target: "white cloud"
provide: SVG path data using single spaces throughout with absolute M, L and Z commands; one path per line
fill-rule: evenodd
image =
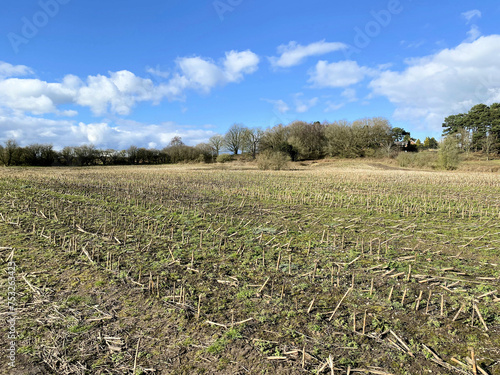
M 291 110 L 290 109 L 290 108 L 286 102 L 280 99 L 281 100 L 273 100 L 263 99 L 267 102 L 274 105 L 274 110 L 282 114 L 286 113 Z
M 346 89 L 342 91 L 340 95 L 345 100 L 341 101 L 326 101 L 326 107 L 323 111 L 327 113 L 329 112 L 333 112 L 345 107 L 345 105 L 349 103 L 356 102 L 360 99 L 357 98 L 357 92 L 355 89 L 351 88 L 346 88 Z
M 166 131 L 159 134 L 159 138 L 163 146 L 163 147 L 169 144 L 173 137 L 178 136 L 182 138 L 183 142 L 187 144 L 194 145 L 201 143 L 207 143 L 210 137 L 216 134 L 215 132 L 211 131 L 196 129 L 190 129 L 188 130 L 184 130 Z
M 187 90 L 192 89 L 208 93 L 217 86 L 241 82 L 246 75 L 254 73 L 258 69 L 259 57 L 249 50 L 241 51 L 229 51 L 218 63 L 199 57 L 178 58 L 175 73 L 165 73 L 158 69 L 147 68 L 147 72 L 161 78 L 169 79 L 157 84 L 150 79 L 139 77 L 127 70 L 110 72 L 106 75 L 94 75 L 82 79 L 74 75 L 66 75 L 60 82 L 48 82 L 38 79 L 19 78 L 33 73 L 31 69 L 22 65 L 15 66 L 7 63 L 0 62 L 0 143 L 10 138 L 15 138 L 23 145 L 34 143 L 51 143 L 58 148 L 69 145 L 92 143 L 101 148 L 124 148 L 134 145 L 140 146 L 155 145 L 162 147 L 168 144 L 173 136 L 181 136 L 186 144 L 195 144 L 207 141 L 215 132 L 209 129 L 209 123 L 202 130 L 173 123 L 163 123 L 159 125 L 143 124 L 118 118 L 114 115 L 128 115 L 139 102 L 161 103 L 161 99 L 182 100 Z M 78 107 L 88 107 L 95 115 L 115 118 L 112 125 L 109 120 L 90 123 L 62 119 L 76 116 Z M 39 117 L 43 115 L 57 115 L 56 120 Z
M 194 145 L 208 140 L 215 132 L 211 130 L 193 128 L 192 126 L 184 126 L 171 122 L 167 122 L 157 125 L 146 124 L 134 121 L 118 119 L 113 125 L 108 122 L 88 123 L 63 120 L 53 120 L 19 114 L 6 114 L 2 112 L 0 116 L 0 144 L 11 138 L 16 139 L 22 146 L 35 143 L 46 143 L 53 144 L 56 149 L 61 149 L 66 146 L 73 146 L 92 143 L 97 147 L 104 149 L 110 148 L 117 149 L 125 149 L 132 145 L 149 148 L 152 143 L 158 148 L 164 148 L 174 136 L 181 136 L 184 142 L 189 145 Z
M 0 106 L 17 111 L 26 112 L 30 112 L 38 115 L 50 113 L 59 113 L 56 106 L 62 104 L 71 103 L 76 92 L 69 87 L 65 87 L 66 83 L 49 83 L 36 79 L 31 79 L 9 78 L 10 79 L 0 80 Z
M 295 112 L 300 113 L 304 113 L 308 111 L 311 108 L 317 105 L 319 100 L 317 97 L 309 99 L 304 99 L 303 97 L 303 93 L 298 93 L 294 95 Z
M 137 102 L 150 101 L 157 105 L 161 100 L 163 96 L 159 87 L 154 85 L 151 80 L 138 77 L 131 72 L 125 70 L 116 72 L 110 72 L 108 77 L 100 75 L 94 76 L 89 76 L 85 85 L 78 90 L 74 101 L 79 105 L 89 107 L 95 115 L 103 115 L 109 112 L 121 115 L 128 115 Z
M 467 23 L 469 23 L 475 18 L 481 18 L 482 16 L 482 15 L 481 11 L 480 11 L 476 9 L 468 11 L 462 13 L 462 17 L 466 19 Z
M 370 86 L 375 94 L 385 96 L 396 105 L 395 117 L 399 120 L 407 120 L 423 124 L 431 130 L 438 131 L 444 118 L 448 115 L 469 110 L 474 105 L 480 103 L 490 104 L 494 102 L 500 101 L 500 56 L 500 35 L 484 36 L 471 43 L 463 43 L 452 49 L 445 49 L 436 54 L 421 58 L 409 60 L 407 68 L 401 72 L 388 70 L 383 72 L 371 82 Z
M 177 99 L 182 96 L 186 89 L 193 89 L 207 93 L 217 86 L 222 86 L 229 83 L 236 83 L 242 81 L 245 74 L 252 74 L 257 70 L 260 60 L 258 56 L 249 50 L 241 52 L 235 51 L 228 52 L 220 65 L 210 60 L 199 57 L 195 57 L 181 58 L 177 60 L 177 64 L 179 72 L 174 75 L 167 84 L 163 85 L 161 89 L 164 94 L 171 99 Z
M 55 144 L 58 142 L 65 143 L 69 138 L 62 137 L 63 134 L 68 132 L 71 127 L 72 122 L 64 120 L 54 120 L 37 117 L 28 116 L 18 113 L 9 113 L 11 114 L 2 113 L 0 116 L 0 142 L 4 142 L 8 139 L 13 138 L 17 140 L 23 146 L 28 144 L 37 143 L 51 143 Z
M 299 113 L 305 113 L 310 109 L 318 104 L 319 98 L 315 97 L 310 99 L 305 99 L 303 93 L 297 93 L 292 96 L 294 112 Z M 293 109 L 283 100 L 277 100 L 261 99 L 273 105 L 275 113 L 285 114 Z
M 407 49 L 417 49 L 423 45 L 425 44 L 425 40 L 422 40 L 411 42 L 404 40 L 402 40 L 399 44 Z
M 0 79 L 2 79 L 10 77 L 16 77 L 28 75 L 33 73 L 31 69 L 29 67 L 22 65 L 17 65 L 15 66 L 11 64 L 1 61 L 0 62 Z
M 324 111 L 325 112 L 333 112 L 338 110 L 344 107 L 345 105 L 345 103 L 336 103 L 338 102 L 327 101 L 327 106 Z
M 162 71 L 159 67 L 154 68 L 148 67 L 146 68 L 146 72 L 152 75 L 160 77 L 165 79 L 169 77 L 171 73 Z
M 269 59 L 273 67 L 286 68 L 301 64 L 307 57 L 314 56 L 318 56 L 322 55 L 347 48 L 345 44 L 336 42 L 334 43 L 330 43 L 324 40 L 304 46 L 294 41 L 290 41 L 288 45 L 282 45 L 278 47 L 279 57 L 270 57 Z
M 309 81 L 313 87 L 320 88 L 333 87 L 331 88 L 340 87 L 347 87 L 360 82 L 368 75 L 373 73 L 371 70 L 365 67 L 359 66 L 357 62 L 347 60 L 338 62 L 330 63 L 326 61 L 319 61 L 315 67 L 309 73 L 310 77 Z
M 352 88 L 346 88 L 341 94 L 341 96 L 345 98 L 348 102 L 354 102 L 358 101 L 357 94 L 356 90 Z
M 227 82 L 240 82 L 243 78 L 244 74 L 252 74 L 257 70 L 260 60 L 258 56 L 249 50 L 241 52 L 233 51 L 226 53 L 226 57 L 224 63 L 224 71 Z
M 150 147 L 154 144 L 156 148 L 162 148 L 168 145 L 171 140 L 174 136 L 180 136 L 185 144 L 191 145 L 195 145 L 202 142 L 207 142 L 210 137 L 216 134 L 214 131 L 190 127 L 172 122 L 166 122 L 159 124 L 146 124 L 131 120 L 117 120 L 115 124 L 104 123 L 88 124 L 81 123 L 71 127 L 72 137 L 80 140 L 80 143 L 92 143 L 101 148 L 108 148 L 123 149 L 127 148 L 131 145 L 135 145 L 141 147 Z
M 109 112 L 124 115 L 128 115 L 137 101 L 150 101 L 156 104 L 162 99 L 161 87 L 155 86 L 151 80 L 138 77 L 128 71 L 111 72 L 109 77 L 100 75 L 88 77 L 85 83 L 75 76 L 67 75 L 61 83 L 50 83 L 36 79 L 29 79 L 11 78 L 0 81 L 0 106 L 24 112 L 30 112 L 38 115 L 52 113 L 63 115 L 74 115 L 75 111 L 58 111 L 57 106 L 64 104 L 76 104 L 90 108 L 95 115 L 102 115 Z
M 72 126 L 71 129 L 75 139 L 82 139 L 84 143 L 88 142 L 92 144 L 97 145 L 103 144 L 103 140 L 112 138 L 114 130 L 107 123 L 87 124 L 81 122 L 76 126 Z
M 216 64 L 198 57 L 194 57 L 192 58 L 183 58 L 178 60 L 178 65 L 182 72 L 181 78 L 183 78 L 181 85 L 182 88 L 192 88 L 208 92 L 218 84 L 223 82 L 225 78 L 224 73 Z M 178 82 L 174 80 L 171 82 Z
M 0 62 L 0 108 L 40 115 L 53 113 L 62 116 L 73 116 L 78 113 L 74 110 L 58 111 L 58 105 L 71 104 L 89 108 L 96 115 L 101 116 L 109 113 L 121 115 L 128 115 L 138 102 L 150 102 L 155 105 L 160 103 L 162 99 L 166 97 L 170 100 L 182 100 L 187 89 L 193 89 L 207 93 L 215 87 L 231 83 L 237 83 L 243 80 L 245 75 L 254 73 L 258 69 L 259 57 L 249 50 L 243 52 L 233 51 L 227 52 L 220 64 L 199 57 L 181 58 L 177 60 L 178 73 L 172 75 L 168 82 L 156 84 L 150 79 L 142 78 L 127 70 L 111 72 L 106 75 L 88 76 L 85 81 L 74 75 L 68 75 L 60 82 L 51 83 L 36 79 L 8 78 L 32 73 L 31 69 L 22 65 L 14 66 L 10 64 Z M 167 77 L 167 73 L 149 67 L 148 72 L 161 77 Z
M 66 110 L 62 111 L 58 111 L 60 112 L 58 113 L 60 116 L 69 117 L 73 117 L 78 115 L 78 112 L 74 110 Z
M 470 30 L 467 33 L 467 38 L 463 41 L 466 42 L 472 42 L 478 39 L 482 34 L 477 25 L 472 25 Z

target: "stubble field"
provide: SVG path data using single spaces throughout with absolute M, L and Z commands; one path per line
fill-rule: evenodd
M 0 254 L 2 261 L 2 348 L 9 347 L 8 263 L 15 262 L 16 368 L 9 368 L 6 349 L 2 352 L 1 373 L 38 374 L 320 374 L 500 374 L 500 174 L 494 173 L 431 172 L 388 169 L 376 164 L 338 162 L 300 166 L 295 170 L 275 172 L 259 171 L 251 167 L 201 166 L 0 169 Z

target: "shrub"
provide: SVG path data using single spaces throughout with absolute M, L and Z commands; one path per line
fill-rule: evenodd
M 415 153 L 403 152 L 398 155 L 397 159 L 399 167 L 408 168 L 436 168 L 438 163 L 438 159 L 436 154 L 432 152 L 423 152 Z
M 264 170 L 281 170 L 287 168 L 289 160 L 289 156 L 283 152 L 267 150 L 258 155 L 257 160 L 257 164 L 259 169 Z
M 399 166 L 404 168 L 409 167 L 411 167 L 413 163 L 414 155 L 410 153 L 402 152 L 397 157 L 397 161 Z
M 453 136 L 448 136 L 441 142 L 439 150 L 439 165 L 443 168 L 447 170 L 453 170 L 457 168 L 460 162 L 460 157 L 459 153 L 458 140 Z
M 437 153 L 433 152 L 420 152 L 415 154 L 415 166 L 421 168 L 433 168 L 433 169 L 437 167 L 438 161 Z
M 232 155 L 226 154 L 222 154 L 218 156 L 217 157 L 216 161 L 219 163 L 222 163 L 231 162 L 233 159 Z

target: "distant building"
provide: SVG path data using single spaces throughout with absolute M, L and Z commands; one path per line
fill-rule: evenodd
M 395 144 L 399 149 L 400 151 L 409 152 L 416 152 L 417 150 L 417 146 L 416 141 L 415 139 L 411 139 L 409 140 L 403 141 L 399 141 L 395 142 Z

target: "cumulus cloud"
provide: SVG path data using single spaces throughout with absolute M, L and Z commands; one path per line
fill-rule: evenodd
M 341 87 L 347 87 L 358 83 L 364 79 L 368 75 L 373 73 L 369 68 L 359 66 L 356 61 L 347 60 L 338 62 L 330 63 L 326 61 L 319 61 L 315 67 L 309 73 L 310 77 L 309 82 L 316 88 L 324 88 L 328 87 L 332 88 Z
M 149 70 L 150 73 L 162 78 L 169 78 L 157 84 L 150 79 L 140 77 L 127 70 L 110 72 L 106 75 L 93 75 L 82 79 L 74 75 L 66 75 L 60 82 L 48 82 L 38 79 L 20 77 L 33 73 L 31 69 L 22 65 L 16 66 L 6 63 L 0 63 L 0 143 L 10 138 L 14 138 L 24 145 L 34 143 L 51 143 L 58 147 L 88 143 L 92 143 L 101 148 L 125 148 L 133 144 L 139 146 L 155 145 L 162 148 L 175 136 L 181 136 L 186 144 L 194 144 L 207 141 L 215 133 L 208 129 L 210 124 L 201 130 L 172 123 L 153 124 L 153 125 L 121 120 L 119 116 L 129 115 L 138 102 L 160 103 L 164 98 L 171 100 L 181 100 L 188 89 L 208 92 L 217 86 L 243 81 L 245 75 L 254 73 L 258 68 L 259 56 L 248 50 L 243 52 L 229 51 L 218 63 L 198 57 L 182 58 L 178 59 L 175 72 L 167 76 L 159 70 Z M 113 118 L 113 124 L 108 120 L 89 123 L 60 118 L 68 118 L 76 116 L 80 107 L 89 108 L 94 115 Z M 56 115 L 56 120 L 42 117 L 48 115 Z
M 88 77 L 85 85 L 79 88 L 75 98 L 75 103 L 81 106 L 86 106 L 90 108 L 95 115 L 102 115 L 109 112 L 121 115 L 128 115 L 137 102 L 150 101 L 154 104 L 158 104 L 162 98 L 161 87 L 155 86 L 151 80 L 138 77 L 133 73 L 125 70 L 116 72 L 110 72 L 109 77 L 101 75 L 93 76 Z
M 462 17 L 466 19 L 467 23 L 469 23 L 475 18 L 481 18 L 482 16 L 482 12 L 476 9 L 468 11 L 462 13 Z
M 0 80 L 0 106 L 14 110 L 24 112 L 30 112 L 38 115 L 50 113 L 59 113 L 56 105 L 72 103 L 77 91 L 65 84 L 72 82 L 73 77 L 68 77 L 67 81 L 63 81 L 63 83 L 50 83 L 36 79 L 31 79 L 9 78 L 4 80 Z
M 179 75 L 180 80 L 173 80 L 174 84 L 181 82 L 181 88 L 192 88 L 207 92 L 214 88 L 218 84 L 224 82 L 224 72 L 216 64 L 198 57 L 194 57 L 190 58 L 183 58 L 178 60 L 178 66 L 182 72 L 180 76 Z
M 12 138 L 17 140 L 22 146 L 35 143 L 44 143 L 53 144 L 56 149 L 61 149 L 66 146 L 72 145 L 74 146 L 91 143 L 100 148 L 125 149 L 132 145 L 140 147 L 153 147 L 162 148 L 166 146 L 174 136 L 180 136 L 186 144 L 193 145 L 207 141 L 215 132 L 205 129 L 197 129 L 190 126 L 185 126 L 172 122 L 167 122 L 159 124 L 146 124 L 134 121 L 119 119 L 112 124 L 107 121 L 92 123 L 76 122 L 68 120 L 55 120 L 20 114 L 8 114 L 1 112 L 0 117 L 0 144 Z
M 124 115 L 129 114 L 134 105 L 140 101 L 150 101 L 157 104 L 162 98 L 161 87 L 154 86 L 151 80 L 141 78 L 128 71 L 111 72 L 109 77 L 100 75 L 88 77 L 86 83 L 72 75 L 68 75 L 59 83 L 51 83 L 36 79 L 11 78 L 0 81 L 0 105 L 12 109 L 39 115 L 51 113 L 63 115 L 74 115 L 75 111 L 59 111 L 57 107 L 63 104 L 75 104 L 90 108 L 95 115 L 102 115 L 109 112 Z
M 10 77 L 18 77 L 28 75 L 33 73 L 31 69 L 29 67 L 22 65 L 17 65 L 15 66 L 11 64 L 1 61 L 0 62 L 0 79 L 2 79 Z
M 335 42 L 333 43 L 324 40 L 304 46 L 294 41 L 290 41 L 288 45 L 282 45 L 278 47 L 279 57 L 270 57 L 269 59 L 273 67 L 282 68 L 287 68 L 301 64 L 307 57 L 318 56 L 347 48 L 346 44 Z
M 236 83 L 242 81 L 245 75 L 252 74 L 257 70 L 260 59 L 257 55 L 249 50 L 239 52 L 234 50 L 226 53 L 225 57 L 219 65 L 211 60 L 198 57 L 185 57 L 177 60 L 177 66 L 179 71 L 171 78 L 169 82 L 162 87 L 162 90 L 169 99 L 175 99 L 182 95 L 186 89 L 192 89 L 207 93 L 217 86 L 222 86 L 231 83 Z
M 190 129 L 186 126 L 182 126 L 173 122 L 166 122 L 158 125 L 152 124 L 145 124 L 133 121 L 122 120 L 118 124 L 100 123 L 90 124 L 80 123 L 71 127 L 71 138 L 80 140 L 80 143 L 92 143 L 98 147 L 103 148 L 116 148 L 123 149 L 127 148 L 131 145 L 135 145 L 141 147 L 149 147 L 152 145 L 157 148 L 162 148 L 168 145 L 172 138 L 176 136 L 180 136 L 185 144 L 194 145 L 203 142 L 207 142 L 209 138 L 215 134 L 213 131 L 201 129 Z
M 436 131 L 441 128 L 441 124 L 445 117 L 451 114 L 466 111 L 475 104 L 482 103 L 489 104 L 500 101 L 500 48 L 500 35 L 484 36 L 470 43 L 463 43 L 452 49 L 445 49 L 433 55 L 407 61 L 408 67 L 402 71 L 386 70 L 370 83 L 373 93 L 387 97 L 390 101 L 396 105 L 395 118 L 399 120 L 410 120 L 421 123 L 430 129 Z
M 111 128 L 107 123 L 86 124 L 81 122 L 77 125 L 71 126 L 71 131 L 74 139 L 78 139 L 82 141 L 79 141 L 85 143 L 90 143 L 96 145 L 102 145 L 105 139 L 109 139 L 113 137 L 113 133 L 119 133 L 119 130 Z
M 244 74 L 250 74 L 254 73 L 257 69 L 260 61 L 259 57 L 254 53 L 248 50 L 242 52 L 232 51 L 226 53 L 226 57 L 223 64 L 224 66 L 224 74 L 227 82 L 239 82 L 243 80 Z
M 6 113 L 4 112 L 0 114 L 0 141 L 2 143 L 8 139 L 17 139 L 21 145 L 25 145 L 35 143 L 50 143 L 63 142 L 69 138 L 63 138 L 63 134 L 68 132 L 72 125 L 72 121 L 47 119 L 38 117 L 28 116 L 18 113 Z
M 140 77 L 127 70 L 111 72 L 106 75 L 88 76 L 85 81 L 74 75 L 68 75 L 60 82 L 47 82 L 37 79 L 18 78 L 32 73 L 31 69 L 22 65 L 15 66 L 0 62 L 0 107 L 36 115 L 55 114 L 62 116 L 75 116 L 75 110 L 59 111 L 58 106 L 65 104 L 71 104 L 89 108 L 97 116 L 108 114 L 129 115 L 138 102 L 150 102 L 154 105 L 160 103 L 165 97 L 170 100 L 183 100 L 186 89 L 192 89 L 207 93 L 217 86 L 221 86 L 230 83 L 237 83 L 243 80 L 245 75 L 252 74 L 258 69 L 259 56 L 248 50 L 243 52 L 233 51 L 227 52 L 224 59 L 218 64 L 200 57 L 178 58 L 177 63 L 177 71 L 168 81 L 156 84 L 150 79 Z M 168 77 L 171 75 L 149 67 L 148 72 L 160 77 Z

